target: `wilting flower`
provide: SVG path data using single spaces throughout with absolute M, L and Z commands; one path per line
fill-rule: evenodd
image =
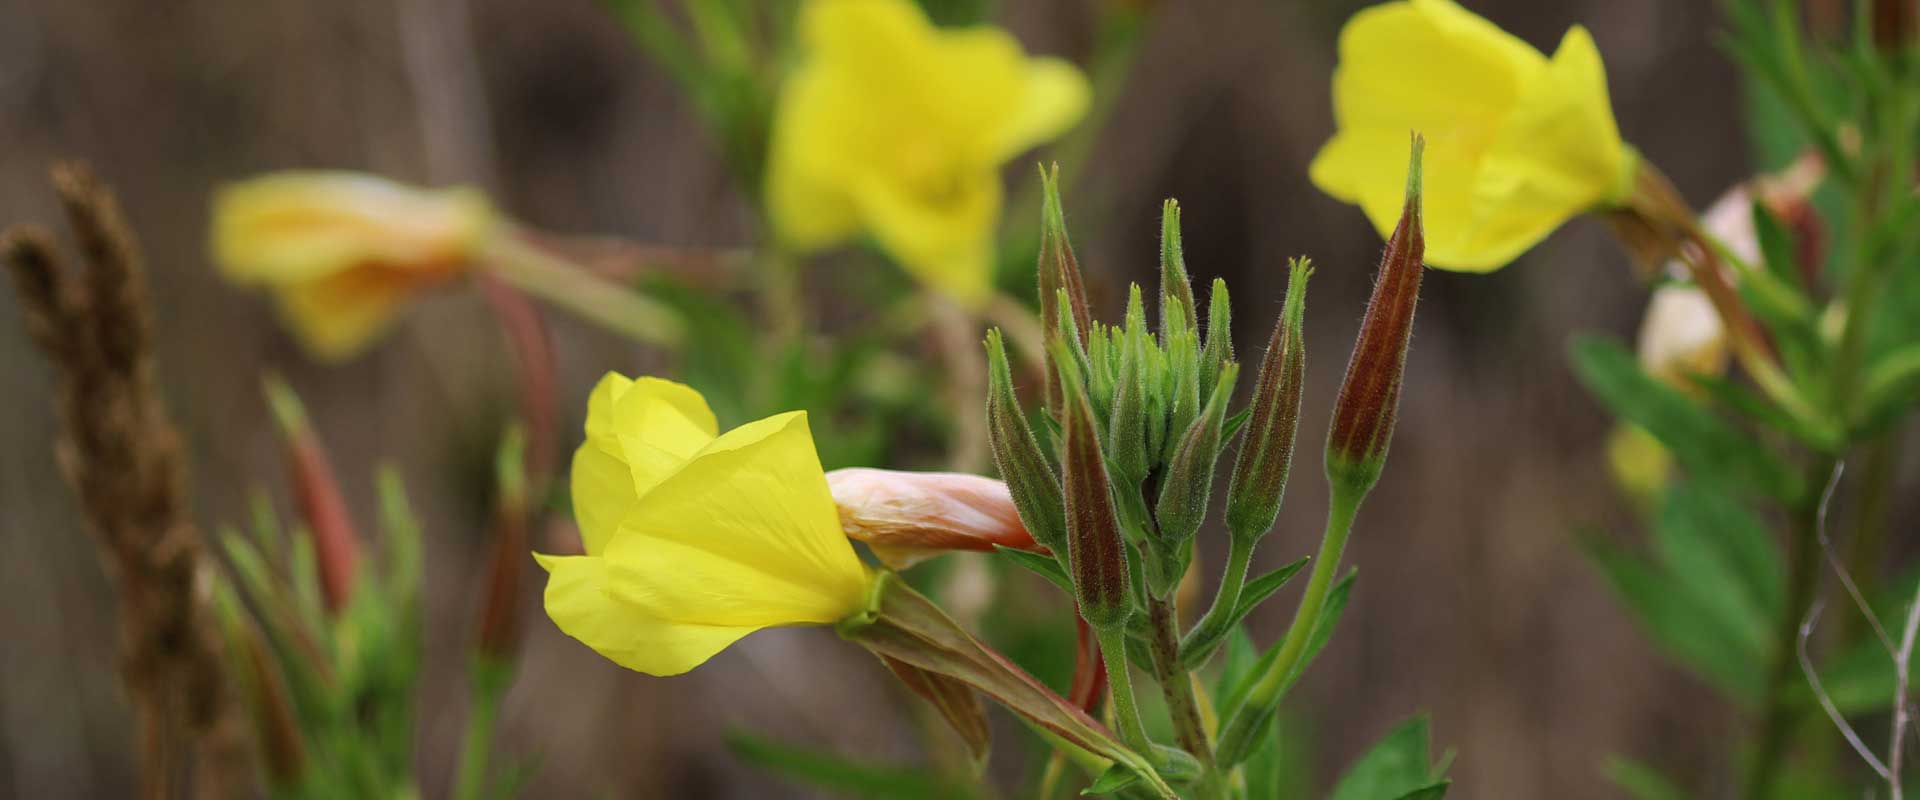
M 943 472 L 909 472 L 864 468 L 834 470 L 825 476 L 847 536 L 866 542 L 877 558 L 893 569 L 902 569 L 949 550 L 993 551 L 996 546 L 1044 552 L 1022 523 L 1005 482 L 974 475 Z
M 589 405 L 585 442 L 575 454 L 571 489 L 587 555 L 536 557 L 550 574 L 544 601 L 548 613 L 561 629 L 622 666 L 658 676 L 689 671 L 746 634 L 770 626 L 837 623 L 865 612 L 874 574 L 860 562 L 846 538 L 815 451 L 804 412 L 787 412 L 721 434 L 703 397 L 685 385 L 649 377 L 633 380 L 609 373 L 594 390 Z
M 234 282 L 265 286 L 275 291 L 288 324 L 312 354 L 327 360 L 353 356 L 388 326 L 415 295 L 461 276 L 497 219 L 483 195 L 470 188 L 428 190 L 402 185 L 375 176 L 346 172 L 282 172 L 223 187 L 214 199 L 212 233 L 214 256 L 223 273 Z
M 1086 113 L 1090 91 L 1083 74 L 1058 58 L 1029 58 L 1011 36 L 996 27 L 937 30 L 909 0 L 812 0 L 801 13 L 800 32 L 804 61 L 782 88 L 774 118 L 767 189 L 769 211 L 783 240 L 801 250 L 824 249 L 864 231 L 917 278 L 966 305 L 983 301 L 990 286 L 994 231 L 1001 210 L 1000 166 L 1017 153 L 1062 133 Z
M 1716 310 L 1704 291 L 1690 285 L 1668 284 L 1654 290 L 1640 329 L 1638 347 L 1640 362 L 1649 374 L 1677 387 L 1691 387 L 1690 377 L 1697 374 L 1716 376 L 1724 372 L 1730 360 L 1726 330 Z
M 1342 31 L 1339 44 L 1340 63 L 1332 81 L 1337 132 L 1316 157 L 1309 171 L 1314 184 L 1336 198 L 1360 205 L 1383 236 L 1389 234 L 1401 216 L 1404 141 L 1409 130 L 1420 130 L 1428 139 L 1426 197 L 1427 260 L 1433 267 L 1487 272 L 1507 264 L 1577 213 L 1621 203 L 1631 192 L 1638 157 L 1621 140 L 1610 107 L 1603 66 L 1590 34 L 1578 25 L 1569 30 L 1551 59 L 1450 0 L 1410 0 L 1382 4 L 1357 13 Z

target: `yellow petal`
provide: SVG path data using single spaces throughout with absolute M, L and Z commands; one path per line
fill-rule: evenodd
M 999 163 L 1068 131 L 1084 117 L 1091 104 L 1091 87 L 1084 73 L 1071 63 L 1056 58 L 1034 58 L 1027 65 L 1024 85 L 1019 92 L 1021 102 L 1010 123 L 1000 135 L 993 148 L 994 163 Z
M 606 550 L 611 590 L 616 596 L 676 620 L 705 624 L 831 624 L 860 611 L 870 576 L 844 537 L 802 412 L 792 412 L 745 425 L 718 438 L 677 472 L 659 483 L 627 517 Z
M 282 287 L 277 293 L 281 314 L 287 326 L 310 354 L 324 361 L 341 361 L 359 354 L 393 323 L 414 290 L 404 282 L 388 280 L 370 270 L 353 270 L 306 283 Z
M 267 175 L 222 188 L 214 200 L 212 237 L 216 262 L 231 279 L 268 284 L 304 283 L 370 262 L 396 269 L 445 269 L 463 259 L 491 225 L 494 217 L 483 195 L 467 187 L 430 192 L 369 175 L 345 172 L 286 172 Z
M 678 675 L 692 669 L 757 628 L 699 625 L 665 621 L 608 594 L 604 588 L 605 564 L 602 558 L 587 556 L 559 557 L 536 554 L 535 559 L 550 573 L 543 603 L 547 612 L 561 630 L 611 660 L 630 669 L 658 676 Z
M 616 373 L 608 373 L 590 394 L 586 426 L 587 440 L 576 452 L 572 472 L 572 496 L 587 553 L 599 554 L 617 531 L 621 518 L 659 481 L 676 470 L 713 439 L 718 423 L 700 393 L 683 384 L 651 377 L 630 380 Z
M 853 237 L 861 226 L 841 175 L 855 166 L 853 149 L 866 143 L 850 142 L 843 121 L 865 112 L 857 97 L 834 88 L 823 71 L 809 68 L 798 71 L 784 83 L 775 113 L 769 158 L 767 189 L 769 212 L 785 245 L 804 252 L 832 246 Z
M 913 192 L 912 188 L 881 180 L 864 181 L 856 187 L 855 199 L 880 243 L 914 276 L 967 307 L 977 307 L 991 292 L 993 241 L 1002 203 L 1000 177 L 990 170 L 953 176 L 946 186 L 930 192 Z

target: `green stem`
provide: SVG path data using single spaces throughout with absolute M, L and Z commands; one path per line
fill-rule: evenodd
M 1150 763 L 1154 757 L 1151 741 L 1145 732 L 1131 681 L 1125 647 L 1125 631 L 1123 625 L 1104 629 L 1096 629 L 1103 660 L 1107 669 L 1114 716 L 1124 743 Z
M 484 796 L 488 787 L 487 778 L 493 740 L 502 697 L 510 682 L 512 665 L 484 656 L 476 658 L 470 673 L 471 699 L 468 723 L 463 738 L 455 796 L 459 800 L 478 800 Z
M 1210 741 L 1199 713 L 1189 673 L 1180 665 L 1178 624 L 1175 601 L 1148 598 L 1147 603 L 1151 634 L 1150 647 L 1155 677 L 1161 688 L 1179 744 L 1199 761 L 1206 777 L 1202 786 L 1211 786 L 1217 795 L 1218 783 L 1213 779 L 1214 762 Z
M 1196 669 L 1204 663 L 1205 656 L 1211 653 L 1218 642 L 1229 633 L 1251 563 L 1255 541 L 1250 537 L 1233 536 L 1230 540 L 1225 573 L 1212 604 L 1199 623 L 1186 636 L 1181 644 L 1181 664 L 1188 669 Z
M 685 326 L 679 313 L 663 303 L 603 279 L 586 269 L 528 243 L 514 232 L 508 231 L 491 239 L 483 246 L 478 260 L 488 266 L 496 277 L 517 288 L 567 310 L 584 319 L 644 343 L 669 348 L 677 347 L 684 338 Z
M 1220 737 L 1221 762 L 1230 766 L 1245 756 L 1262 726 L 1269 721 L 1281 695 L 1291 683 L 1304 655 L 1332 586 L 1357 511 L 1364 494 L 1342 489 L 1336 483 L 1330 503 L 1327 525 L 1304 594 L 1271 668 L 1257 679 L 1240 708 L 1234 710 Z
M 1788 600 L 1777 626 L 1771 663 L 1763 696 L 1764 710 L 1758 744 L 1750 764 L 1746 797 L 1757 800 L 1770 797 L 1779 762 L 1784 755 L 1790 732 L 1798 717 L 1798 710 L 1789 693 L 1797 667 L 1795 657 L 1799 628 L 1813 603 L 1818 569 L 1819 487 L 1824 485 L 1834 466 L 1834 459 L 1822 458 L 1809 468 L 1807 475 L 1808 496 L 1801 500 L 1793 515 L 1788 583 Z

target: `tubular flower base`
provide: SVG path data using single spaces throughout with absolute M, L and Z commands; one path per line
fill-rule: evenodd
M 282 172 L 221 188 L 214 203 L 212 240 L 216 260 L 225 277 L 238 283 L 267 286 L 276 293 L 288 325 L 314 356 L 335 361 L 356 355 L 383 331 L 417 294 L 454 280 L 465 273 L 472 255 L 492 230 L 497 219 L 485 198 L 475 189 L 421 190 L 369 175 L 346 172 Z
M 1063 133 L 1085 114 L 1091 99 L 1087 80 L 1074 66 L 1057 59 L 1027 57 L 1013 37 L 995 27 L 937 30 L 909 0 L 812 0 L 801 13 L 800 38 L 804 61 L 782 88 L 774 116 L 767 191 L 769 211 L 784 241 L 804 251 L 833 246 L 866 231 L 912 275 L 965 306 L 976 307 L 989 296 L 994 236 L 1003 199 L 998 167 L 1020 152 Z
M 1413 0 L 1381 4 L 1356 14 L 1342 31 L 1332 91 L 1338 131 L 1309 167 L 1312 182 L 1335 198 L 1360 205 L 1382 236 L 1390 235 L 1401 215 L 1405 136 L 1414 129 L 1427 135 L 1425 216 L 1430 266 L 1483 273 L 1506 265 L 1577 213 L 1621 204 L 1631 192 L 1638 159 L 1621 139 L 1611 110 L 1603 66 L 1590 34 L 1578 25 L 1568 31 L 1551 59 L 1450 0 Z

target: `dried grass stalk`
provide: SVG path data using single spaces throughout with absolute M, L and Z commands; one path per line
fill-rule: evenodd
M 137 717 L 143 798 L 180 797 L 189 784 L 197 798 L 239 797 L 249 780 L 250 766 L 243 721 L 234 714 L 208 594 L 211 562 L 188 508 L 185 453 L 156 387 L 147 275 L 135 241 L 109 191 L 77 164 L 55 167 L 52 178 L 86 267 L 78 275 L 63 266 L 50 232 L 23 225 L 0 234 L 0 259 L 11 271 L 30 335 L 48 356 L 59 376 L 55 399 L 61 426 L 55 453 L 64 478 L 76 490 L 105 567 L 120 589 L 121 677 Z

